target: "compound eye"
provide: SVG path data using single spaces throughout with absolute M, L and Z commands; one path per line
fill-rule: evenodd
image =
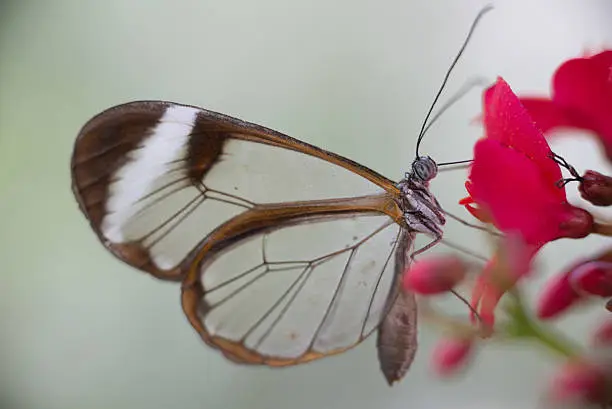
M 419 157 L 413 164 L 413 171 L 416 176 L 423 181 L 427 181 L 432 179 L 437 173 L 437 166 L 435 162 L 429 157 Z

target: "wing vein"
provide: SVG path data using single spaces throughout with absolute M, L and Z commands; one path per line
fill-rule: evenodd
M 153 196 L 172 186 L 177 183 L 183 182 L 189 179 L 187 177 L 182 177 L 171 181 L 155 189 L 139 198 L 135 203 L 140 203 Z M 182 189 L 177 190 L 173 190 L 169 193 L 162 196 L 157 200 L 162 200 L 174 193 Z M 189 187 L 188 183 L 187 185 L 181 187 Z
M 151 249 L 154 245 L 158 243 L 180 224 L 180 223 L 197 209 L 207 198 L 200 196 L 196 196 L 191 200 L 184 206 L 172 215 L 172 216 L 141 238 L 143 242 L 154 234 L 159 231 L 170 223 L 178 217 L 178 221 L 172 225 L 162 234 L 151 242 L 146 245 L 146 249 Z M 191 206 L 195 203 L 195 206 Z M 199 200 L 198 204 L 196 202 Z
M 203 184 L 208 193 L 209 192 L 218 194 L 222 196 L 226 196 L 232 199 L 239 200 L 249 204 L 252 207 L 256 206 L 256 203 L 253 202 L 241 197 L 214 189 L 208 188 Z
M 285 291 L 281 296 L 260 318 L 247 331 L 242 338 L 242 341 L 246 340 L 251 333 L 281 304 L 297 284 L 304 276 L 308 270 L 310 266 L 306 266 L 298 276 Z M 257 343 L 258 347 L 266 335 L 267 337 L 267 333 L 261 336 Z M 293 268 L 288 268 L 288 270 Z M 276 323 L 271 324 L 275 325 Z
M 318 326 L 309 343 L 308 350 L 311 350 L 320 332 L 328 317 L 331 313 L 337 309 L 336 301 L 338 296 L 341 292 L 341 289 L 346 285 L 347 272 L 349 271 L 351 262 L 358 248 L 353 248 L 348 258 L 345 266 L 339 281 L 335 288 L 334 293 L 331 300 L 326 309 L 325 313 L 320 322 Z
M 103 156 L 108 153 L 116 149 L 124 146 L 132 142 L 129 140 L 122 140 L 115 144 L 109 145 L 85 157 L 80 157 L 74 161 L 73 165 L 73 169 L 79 166 L 81 166 L 92 160 L 96 159 Z
M 265 264 L 261 263 L 256 266 L 246 270 L 245 272 L 238 274 L 240 275 L 235 276 L 228 280 L 223 282 L 220 284 L 216 286 L 206 290 L 206 293 L 209 294 L 230 284 L 233 282 L 242 278 L 254 271 L 263 266 L 265 266 Z
M 257 275 L 256 276 L 240 286 L 236 289 L 227 295 L 210 307 L 210 312 L 224 303 L 228 300 L 241 292 L 250 285 L 256 281 L 260 278 L 268 274 L 271 271 L 266 267 L 263 272 Z M 259 265 L 259 266 L 253 269 L 248 270 L 249 274 L 256 270 L 263 265 Z
M 401 234 L 401 229 L 400 229 L 388 255 L 379 275 L 378 276 L 376 284 L 374 287 L 363 322 L 360 336 L 362 339 L 369 334 L 364 335 L 365 328 L 367 324 L 371 311 L 373 303 L 381 281 L 388 264 L 392 257 L 394 253 L 398 243 L 399 238 Z M 378 326 L 374 326 L 375 329 Z
M 278 316 L 274 320 L 271 324 L 269 328 L 264 332 L 256 344 L 256 348 L 259 348 L 261 344 L 270 334 L 274 328 L 280 321 L 285 315 L 293 303 L 293 302 L 299 294 L 308 280 L 314 270 L 314 266 L 311 264 L 309 264 L 300 275 L 296 281 L 299 281 L 301 277 L 304 277 L 301 282 L 297 289 L 291 297 L 288 302 L 281 310 Z

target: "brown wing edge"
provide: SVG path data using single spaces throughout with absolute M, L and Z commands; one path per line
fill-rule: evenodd
M 75 142 L 71 160 L 72 190 L 80 209 L 101 242 L 114 256 L 132 266 L 162 280 L 181 281 L 187 272 L 183 267 L 195 255 L 206 240 L 195 246 L 185 259 L 186 262 L 171 270 L 161 270 L 154 265 L 147 251 L 138 242 L 115 244 L 105 239 L 100 229 L 106 201 L 107 188 L 113 173 L 126 162 L 126 154 L 135 148 L 156 124 L 168 107 L 173 106 L 190 107 L 199 111 L 189 145 L 189 176 L 194 182 L 202 180 L 206 172 L 210 170 L 222 152 L 222 147 L 227 138 L 243 139 L 282 147 L 314 156 L 352 171 L 381 187 L 396 197 L 400 192 L 391 180 L 351 160 L 316 147 L 265 127 L 195 106 L 165 101 L 149 101 L 144 100 L 125 103 L 110 108 L 94 116 L 82 127 Z M 207 138 L 198 138 L 194 136 L 207 136 Z
M 399 243 L 395 256 L 395 281 L 394 286 L 395 294 L 389 298 L 389 311 L 379 327 L 377 337 L 377 349 L 379 362 L 382 373 L 390 386 L 399 381 L 405 376 L 415 358 L 418 347 L 418 340 L 417 323 L 418 313 L 415 295 L 411 292 L 401 290 L 401 278 L 405 268 L 410 264 L 409 253 L 413 245 L 416 233 L 403 230 L 400 236 Z
M 327 200 L 320 201 L 316 204 L 309 202 L 303 204 L 283 205 L 271 205 L 264 208 L 250 210 L 228 221 L 211 234 L 194 259 L 182 285 L 182 308 L 190 323 L 206 344 L 220 350 L 225 357 L 237 363 L 266 365 L 274 367 L 281 367 L 299 364 L 341 353 L 359 344 L 359 343 L 324 353 L 309 351 L 297 358 L 289 359 L 263 355 L 250 350 L 240 343 L 209 334 L 200 318 L 205 316 L 209 308 L 203 301 L 204 292 L 200 271 L 203 269 L 225 250 L 236 244 L 241 240 L 259 232 L 281 228 L 293 224 L 305 223 L 327 217 L 340 217 L 366 213 L 387 215 L 395 222 L 402 225 L 404 217 L 393 196 L 385 193 L 380 195 L 366 196 L 358 198 Z
M 127 154 L 138 146 L 156 124 L 168 107 L 168 103 L 144 102 L 136 104 L 124 104 L 107 109 L 90 119 L 79 131 L 73 149 L 71 160 L 71 187 L 79 208 L 88 221 L 90 226 L 102 244 L 118 259 L 138 269 L 145 271 L 162 280 L 180 281 L 181 273 L 178 269 L 166 271 L 155 268 L 147 251 L 138 242 L 115 244 L 105 239 L 100 229 L 107 197 L 107 187 L 112 181 L 112 174 L 127 162 Z

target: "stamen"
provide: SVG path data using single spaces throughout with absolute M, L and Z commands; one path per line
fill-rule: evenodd
M 565 186 L 569 183 L 574 181 L 581 182 L 583 181 L 583 177 L 577 172 L 575 168 L 571 165 L 561 156 L 553 152 L 549 156 L 554 162 L 563 168 L 569 171 L 572 177 L 570 178 L 563 178 L 556 182 L 556 186 L 559 188 L 563 188 Z

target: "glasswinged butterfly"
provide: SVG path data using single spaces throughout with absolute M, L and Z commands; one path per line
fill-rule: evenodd
M 377 331 L 378 356 L 383 374 L 390 384 L 404 377 L 417 350 L 417 309 L 414 294 L 399 291 L 399 278 L 414 256 L 441 241 L 445 214 L 429 188 L 429 181 L 437 175 L 438 165 L 429 156 L 420 156 L 418 147 L 426 129 L 426 124 L 452 70 L 466 46 L 480 17 L 491 8 L 487 6 L 478 14 L 461 49 L 447 73 L 424 122 L 417 143 L 417 156 L 405 177 L 397 183 L 353 161 L 272 130 L 198 107 L 162 101 L 137 101 L 115 106 L 93 117 L 82 128 L 76 140 L 71 163 L 72 189 L 81 210 L 104 246 L 120 260 L 161 280 L 181 281 L 183 310 L 194 329 L 208 345 L 215 347 L 233 362 L 281 367 L 308 362 L 349 350 Z M 424 233 L 434 238 L 428 245 L 414 252 L 413 245 L 416 233 Z

